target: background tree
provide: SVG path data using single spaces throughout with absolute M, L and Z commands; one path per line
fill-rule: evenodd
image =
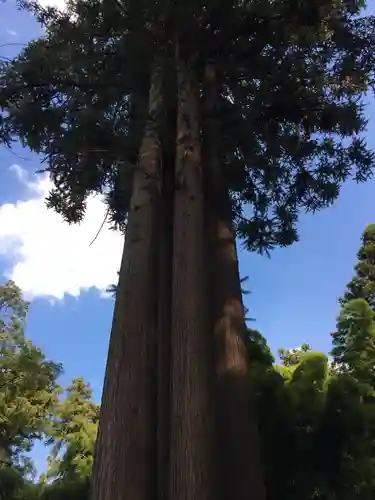
M 94 446 L 96 438 L 99 415 L 99 406 L 92 401 L 92 390 L 81 377 L 73 380 L 71 384 L 66 390 L 66 396 L 55 408 L 54 415 L 49 432 L 51 437 L 49 442 L 52 446 L 47 475 L 48 479 L 61 480 L 59 479 L 70 480 L 88 478 L 91 474 L 93 459 Z
M 336 491 L 339 498 L 350 499 L 355 495 L 360 498 L 369 499 L 375 494 L 375 463 L 374 432 L 375 428 L 374 385 L 375 348 L 374 312 L 363 298 L 346 301 L 338 318 L 336 332 L 332 334 L 334 346 L 332 350 L 334 368 L 327 396 L 325 419 L 322 426 L 323 432 L 322 438 L 332 445 L 328 449 L 323 462 L 329 472 L 328 477 L 332 481 L 331 488 Z
M 13 282 L 9 282 L 0 286 L 0 455 L 1 462 L 16 467 L 27 467 L 28 463 L 23 452 L 30 451 L 33 440 L 42 438 L 56 403 L 59 390 L 56 380 L 62 370 L 61 365 L 48 361 L 42 351 L 25 338 L 24 329 L 28 305 L 23 299 L 20 290 Z
M 366 499 L 374 496 L 375 486 L 375 450 L 374 446 L 375 412 L 374 400 L 375 380 L 374 374 L 375 358 L 374 299 L 375 284 L 374 261 L 375 226 L 371 224 L 365 230 L 362 237 L 362 244 L 358 253 L 358 261 L 355 267 L 356 274 L 347 285 L 347 289 L 340 301 L 341 309 L 337 322 L 337 330 L 332 334 L 333 346 L 332 352 L 333 364 L 332 382 L 327 397 L 327 410 L 325 426 L 325 438 L 332 440 L 331 453 L 326 454 L 326 464 L 333 482 L 332 486 L 340 498 L 348 499 L 356 496 Z M 337 454 L 341 455 L 340 468 L 330 468 L 329 464 L 337 463 Z
M 339 368 L 343 372 L 350 375 L 362 386 L 363 394 L 373 395 L 375 388 L 375 368 L 374 364 L 375 354 L 375 337 L 374 312 L 369 305 L 364 299 L 353 299 L 344 305 L 337 322 L 337 331 L 332 334 L 334 347 L 331 352 L 334 362 Z
M 332 355 L 335 367 L 355 378 L 363 384 L 367 384 L 367 388 L 371 393 L 375 388 L 375 373 L 372 364 L 375 346 L 374 314 L 375 308 L 375 224 L 369 224 L 362 235 L 362 243 L 357 255 L 358 261 L 355 266 L 355 275 L 347 285 L 347 289 L 340 299 L 341 309 L 337 322 L 337 329 L 332 335 L 333 346 Z
M 302 344 L 300 348 L 289 349 L 281 348 L 278 349 L 278 354 L 283 366 L 292 368 L 297 366 L 298 364 L 304 356 L 305 353 L 311 351 L 310 345 L 306 344 Z
M 265 338 L 258 330 L 247 328 L 247 346 L 249 357 L 249 361 L 252 365 L 257 364 L 263 367 L 271 367 L 274 361 L 274 358 Z
M 366 228 L 362 236 L 362 243 L 357 255 L 358 260 L 355 266 L 355 274 L 351 281 L 346 285 L 347 289 L 343 296 L 340 299 L 340 304 L 343 306 L 352 299 L 362 299 L 366 300 L 372 309 L 375 310 L 375 224 L 369 224 Z
M 40 480 L 45 482 L 40 489 L 38 500 L 84 500 L 88 500 L 90 487 L 89 483 L 92 470 L 95 440 L 96 440 L 99 415 L 99 406 L 92 401 L 92 389 L 81 377 L 73 380 L 69 387 L 65 391 L 65 397 L 61 399 L 55 410 L 51 423 L 48 444 L 52 445 L 48 459 L 48 467 L 47 474 Z

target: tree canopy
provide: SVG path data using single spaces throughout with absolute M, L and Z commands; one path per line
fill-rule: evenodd
M 318 3 L 285 1 L 233 2 L 189 2 L 189 8 L 182 2 L 147 2 L 131 1 L 125 10 L 119 3 L 102 0 L 68 2 L 67 12 L 61 13 L 25 2 L 46 29 L 44 37 L 30 43 L 13 61 L 3 61 L 0 74 L 1 135 L 10 146 L 13 137 L 44 156 L 55 185 L 47 203 L 71 222 L 82 220 L 87 196 L 93 192 L 106 193 L 111 221 L 123 228 L 128 214 L 132 180 L 147 112 L 147 97 L 153 58 L 159 47 L 165 52 L 168 90 L 173 97 L 173 45 L 176 34 L 184 40 L 184 49 L 193 57 L 197 78 L 201 81 L 205 62 L 213 60 L 218 68 L 220 96 L 215 113 L 219 122 L 221 142 L 217 145 L 224 177 L 231 193 L 234 219 L 238 232 L 252 249 L 265 250 L 279 244 L 288 245 L 298 238 L 296 223 L 300 209 L 315 211 L 329 205 L 337 198 L 342 182 L 351 177 L 364 182 L 371 174 L 375 159 L 362 136 L 367 123 L 363 98 L 372 85 L 374 73 L 374 17 L 361 14 L 365 2 L 327 1 Z

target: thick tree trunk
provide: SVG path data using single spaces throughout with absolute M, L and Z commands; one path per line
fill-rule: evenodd
M 156 353 L 157 289 L 156 263 L 157 226 L 160 197 L 160 165 L 161 149 L 158 134 L 158 117 L 161 107 L 161 69 L 157 66 L 152 76 L 149 95 L 149 114 L 139 155 L 139 162 L 134 178 L 134 183 L 125 244 L 119 278 L 104 386 L 92 481 L 92 500 L 150 500 L 156 497 L 156 411 L 155 404 L 156 382 Z
M 220 477 L 222 481 L 222 500 L 265 500 L 266 497 L 261 462 L 257 424 L 250 381 L 247 352 L 244 339 L 245 333 L 245 319 L 239 272 L 235 233 L 231 219 L 229 193 L 221 178 L 218 150 L 219 138 L 215 114 L 215 106 L 218 101 L 218 92 L 214 65 L 208 64 L 206 69 L 204 95 L 204 147 L 205 159 L 207 163 L 206 202 L 206 223 L 208 239 L 207 256 L 211 263 L 211 279 L 212 317 L 216 348 L 218 439 L 220 447 Z
M 200 120 L 198 114 L 198 90 L 193 72 L 177 53 L 178 90 L 177 148 L 176 155 L 176 182 L 174 212 L 172 326 L 171 388 L 172 394 L 170 476 L 170 500 L 211 500 L 216 499 L 213 482 L 213 448 L 214 438 L 210 383 L 209 346 L 206 317 L 207 305 L 205 301 L 204 277 L 203 204 L 203 187 L 200 139 Z

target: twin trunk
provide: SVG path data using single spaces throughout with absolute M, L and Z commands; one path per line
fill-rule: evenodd
M 170 144 L 160 138 L 163 85 L 161 65 L 156 63 L 149 92 L 149 114 L 134 181 L 132 201 L 117 293 L 104 387 L 92 483 L 92 500 L 213 500 L 220 497 L 224 500 L 265 500 L 259 457 L 255 419 L 249 384 L 247 355 L 244 342 L 245 326 L 234 231 L 231 223 L 229 197 L 221 180 L 217 150 L 218 138 L 214 110 L 217 94 L 214 67 L 207 67 L 203 131 L 205 139 L 201 153 L 201 129 L 199 87 L 192 68 L 177 53 L 177 123 L 174 174 L 170 160 Z

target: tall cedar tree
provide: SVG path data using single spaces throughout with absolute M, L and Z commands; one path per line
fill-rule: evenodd
M 245 330 L 233 231 L 243 236 L 248 248 L 264 251 L 276 245 L 288 245 L 297 239 L 296 225 L 299 209 L 318 210 L 333 202 L 343 181 L 353 175 L 359 181 L 368 179 L 375 159 L 360 136 L 366 124 L 361 99 L 372 81 L 374 65 L 374 19 L 359 16 L 363 2 L 327 1 L 314 6 L 309 2 L 202 2 L 129 2 L 126 9 L 121 3 L 95 0 L 71 3 L 66 14 L 31 7 L 47 29 L 45 37 L 29 45 L 17 59 L 4 65 L 0 93 L 2 140 L 17 136 L 33 150 L 46 155 L 47 166 L 55 185 L 47 203 L 72 223 L 82 219 L 88 194 L 95 192 L 106 193 L 111 221 L 127 230 L 110 345 L 93 476 L 94 500 L 151 499 L 167 487 L 157 485 L 156 469 L 162 482 L 166 474 L 156 460 L 167 456 L 155 447 L 167 438 L 158 432 L 156 415 L 170 414 L 171 442 L 163 447 L 169 450 L 169 496 L 211 498 L 215 491 L 211 478 L 213 474 L 219 479 L 223 497 L 241 499 L 251 490 L 258 500 L 265 497 L 256 465 L 255 423 L 234 415 L 236 405 L 251 413 L 251 401 L 242 400 L 248 388 L 244 348 Z M 173 183 L 173 262 L 169 261 L 171 304 L 157 305 L 156 290 L 160 288 L 162 270 L 157 271 L 161 201 L 165 193 L 172 155 L 176 157 Z M 220 389 L 227 386 L 218 402 L 219 427 L 225 423 L 226 433 L 218 454 L 242 466 L 215 475 L 210 393 L 213 365 L 207 343 L 216 330 L 216 363 Z M 216 73 L 216 123 L 219 133 L 203 166 L 200 149 L 205 140 L 202 87 L 207 61 L 214 61 Z M 168 398 L 168 379 L 155 381 L 158 328 L 161 310 L 170 312 L 171 394 Z M 177 88 L 172 99 L 177 127 L 142 110 L 153 107 L 170 95 L 169 70 Z M 165 56 L 167 86 L 155 93 L 155 61 L 160 50 Z M 209 191 L 215 192 L 209 204 L 213 223 L 212 239 L 205 250 L 203 232 Z M 226 264 L 222 286 L 207 285 L 214 255 L 214 273 L 219 274 L 218 261 Z M 213 315 L 206 327 L 206 304 L 217 292 Z M 157 385 L 170 409 L 163 412 L 156 404 Z M 220 164 L 217 189 L 206 165 Z M 172 62 L 178 39 L 180 63 Z M 171 152 L 170 144 L 176 142 L 176 152 Z M 245 455 L 246 445 L 253 453 Z

